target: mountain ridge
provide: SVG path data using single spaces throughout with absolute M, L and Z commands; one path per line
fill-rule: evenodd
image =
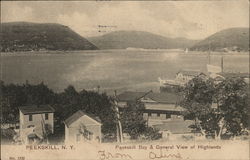
M 6 23 L 1 23 L 0 37 L 2 37 L 0 41 L 0 48 L 2 52 L 23 51 L 29 51 L 50 50 L 94 50 L 99 49 L 85 38 L 81 36 L 68 27 L 57 23 L 44 23 L 22 22 L 8 22 Z
M 154 49 L 178 49 L 182 48 L 183 49 L 187 48 L 191 46 L 195 43 L 199 41 L 197 40 L 188 40 L 190 39 L 180 37 L 176 38 L 170 38 L 144 31 L 124 30 L 119 30 L 121 31 L 116 31 L 105 34 L 101 36 L 89 37 L 87 39 L 101 49 L 120 49 L 133 48 Z
M 209 51 L 207 50 L 214 51 L 249 51 L 249 28 L 239 27 L 234 27 L 236 28 L 231 28 L 225 29 L 215 33 L 201 41 L 196 44 L 190 48 L 190 50 L 199 51 Z
M 111 32 L 100 36 L 90 37 L 83 37 L 71 29 L 67 26 L 56 23 L 36 23 L 19 21 L 21 22 L 6 22 L 1 24 L 0 37 L 1 35 L 0 44 L 0 49 L 2 52 L 25 51 L 55 50 L 85 50 L 108 49 L 126 49 L 131 48 L 154 49 L 184 49 L 188 48 L 192 51 L 242 51 L 249 51 L 249 28 L 239 27 L 224 29 L 213 34 L 202 40 L 193 40 L 182 37 L 172 38 L 166 37 L 149 32 L 132 30 L 123 30 Z

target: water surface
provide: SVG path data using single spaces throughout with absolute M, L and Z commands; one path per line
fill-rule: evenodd
M 115 89 L 119 91 L 130 90 L 145 91 L 151 89 L 155 91 L 159 90 L 158 77 L 173 79 L 176 73 L 177 72 L 182 69 L 189 70 L 199 70 L 206 73 L 206 65 L 208 62 L 208 58 L 206 53 L 192 53 L 186 54 L 182 52 L 169 51 L 165 50 L 134 51 L 128 50 L 107 50 L 105 51 L 85 51 L 58 53 L 54 52 L 42 53 L 38 52 L 34 53 L 27 53 L 1 54 L 1 65 L 2 75 L 1 79 L 6 83 L 23 83 L 27 80 L 31 83 L 36 84 L 42 81 L 54 90 L 58 92 L 61 91 L 70 84 L 74 85 L 77 90 L 86 89 L 94 89 L 99 85 L 101 90 L 111 93 Z M 249 54 L 241 54 L 239 55 L 223 55 L 224 61 L 224 70 L 234 72 L 249 72 Z M 220 65 L 221 59 L 221 54 L 213 54 L 211 57 L 211 64 Z

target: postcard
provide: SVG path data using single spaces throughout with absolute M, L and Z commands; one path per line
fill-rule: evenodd
M 120 1 L 99 0 L 95 1 L 1 1 L 0 62 L 1 144 L 1 160 L 179 160 L 249 160 L 249 155 L 250 114 L 249 103 L 249 1 L 245 0 L 185 1 Z

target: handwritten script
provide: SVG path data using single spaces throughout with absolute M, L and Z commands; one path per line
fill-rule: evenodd
M 180 153 L 174 154 L 167 154 L 162 152 L 162 150 L 160 150 L 160 153 L 150 152 L 149 153 L 149 159 L 158 159 L 169 158 L 174 159 L 172 158 L 179 159 L 183 159 Z
M 98 151 L 99 159 L 101 160 L 116 159 L 133 159 L 131 155 L 127 154 L 119 153 L 113 153 L 107 152 L 104 150 L 100 151 Z

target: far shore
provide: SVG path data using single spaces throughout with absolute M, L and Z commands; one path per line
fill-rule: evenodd
M 0 52 L 1 56 L 5 56 L 28 55 L 44 55 L 59 54 L 63 54 L 86 53 L 91 53 L 106 52 L 110 52 L 121 51 L 121 50 L 129 52 L 145 52 L 150 53 L 150 51 L 155 52 L 167 52 L 177 54 L 175 53 L 186 55 L 208 54 L 208 51 L 190 51 L 186 53 L 185 51 L 177 49 L 153 49 L 135 50 L 117 49 L 106 49 L 102 50 L 74 50 L 68 51 L 70 50 L 64 51 L 57 50 L 53 51 L 54 50 L 48 51 L 28 51 L 10 52 Z M 243 52 L 210 52 L 211 55 L 249 55 L 249 52 L 245 51 Z

